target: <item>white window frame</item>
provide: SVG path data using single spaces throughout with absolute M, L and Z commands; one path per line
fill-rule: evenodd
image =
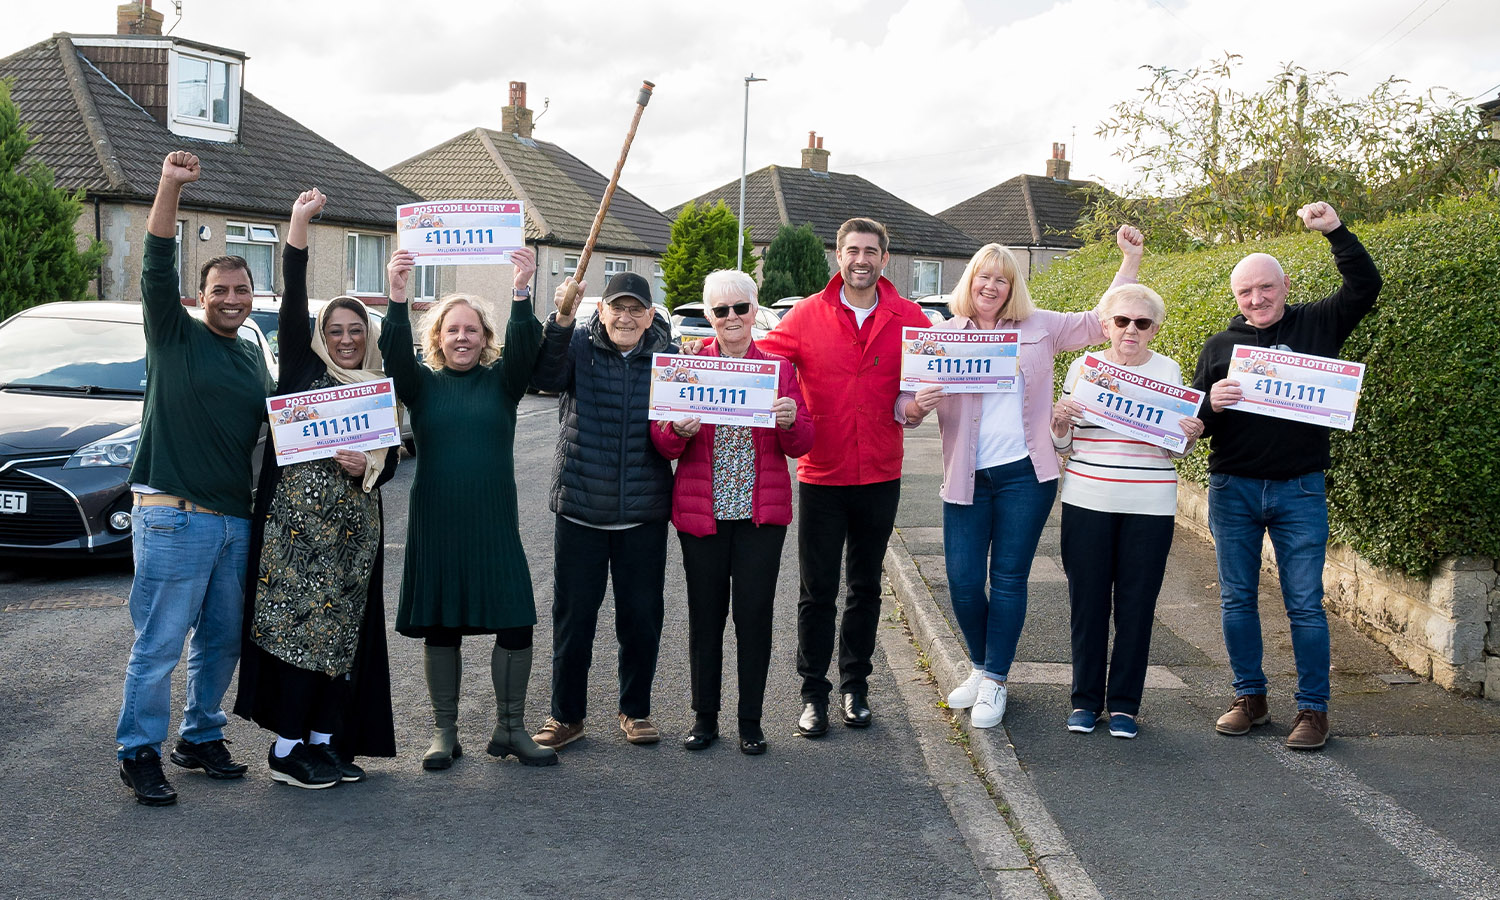
M 614 275 L 632 271 L 631 264 L 631 260 L 622 258 L 606 258 L 604 261 L 604 277 L 606 284 Z
M 346 277 L 345 281 L 346 293 L 357 296 L 385 297 L 387 289 L 385 271 L 385 261 L 388 242 L 390 236 L 386 234 L 350 231 L 346 235 Z M 379 285 L 373 290 L 360 290 L 357 282 L 359 249 L 362 243 L 361 238 L 377 240 L 381 243 L 375 251 L 380 261 L 378 266 L 379 276 Z M 355 259 L 349 260 L 352 252 Z
M 572 277 L 577 278 L 577 270 L 580 259 L 580 254 L 565 254 L 563 262 L 563 273 L 564 277 Z
M 240 221 L 225 221 L 225 242 L 227 255 L 238 255 L 249 261 L 249 257 L 234 251 L 235 245 L 246 245 L 270 248 L 270 261 L 269 276 L 263 284 L 261 279 L 255 279 L 254 294 L 259 295 L 274 295 L 275 291 L 277 253 L 279 246 L 279 234 L 277 226 Z M 231 231 L 237 228 L 244 229 L 242 237 L 231 237 Z
M 652 288 L 657 302 L 665 302 L 665 286 L 664 270 L 660 261 L 654 261 L 652 272 Z
M 412 279 L 409 284 L 409 300 L 425 302 L 435 301 L 439 293 L 439 277 L 440 267 L 436 265 L 419 265 L 414 267 Z
M 942 260 L 912 259 L 912 266 L 910 296 L 914 298 L 936 295 L 942 293 Z M 935 277 L 934 289 L 922 294 L 919 283 L 923 269 L 932 271 Z
M 183 52 L 174 48 L 168 55 L 168 126 L 171 133 L 217 142 L 232 142 L 237 138 L 241 109 L 242 61 L 230 56 L 204 51 Z M 180 115 L 178 111 L 180 78 L 183 59 L 208 63 L 210 76 L 208 117 Z M 218 65 L 222 65 L 228 99 L 227 122 L 221 123 L 212 120 L 212 98 L 213 75 Z

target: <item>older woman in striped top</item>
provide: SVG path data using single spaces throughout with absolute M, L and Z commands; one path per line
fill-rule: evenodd
M 1069 584 L 1073 667 L 1072 707 L 1066 726 L 1073 732 L 1092 733 L 1102 710 L 1108 710 L 1111 735 L 1133 739 L 1145 680 L 1154 612 L 1173 536 L 1177 480 L 1172 458 L 1187 453 L 1204 428 L 1196 417 L 1181 420 L 1190 445 L 1178 454 L 1085 422 L 1079 405 L 1066 397 L 1081 373 L 1082 357 L 1069 368 L 1064 384 L 1065 396 L 1055 404 L 1052 422 L 1053 445 L 1061 455 L 1069 456 L 1062 484 L 1061 553 Z M 1106 360 L 1163 383 L 1182 384 L 1179 363 L 1148 349 L 1165 319 L 1165 306 L 1158 293 L 1136 283 L 1112 286 L 1100 301 L 1101 319 L 1111 346 L 1102 354 Z M 1116 625 L 1113 655 L 1108 651 L 1111 611 Z

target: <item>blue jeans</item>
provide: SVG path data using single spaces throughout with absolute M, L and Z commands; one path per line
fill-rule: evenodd
M 945 559 L 950 594 L 957 622 L 968 646 L 973 664 L 995 681 L 1007 680 L 1026 615 L 1028 577 L 1039 539 L 1056 496 L 1057 480 L 1038 482 L 1031 459 L 1024 459 L 975 472 L 973 505 L 943 503 Z
M 142 746 L 160 751 L 169 725 L 171 677 L 190 632 L 185 708 L 179 732 L 183 739 L 198 743 L 220 739 L 227 718 L 220 705 L 239 660 L 250 526 L 248 519 L 185 511 L 167 507 L 136 507 L 131 511 L 135 572 L 128 604 L 136 634 L 125 676 L 122 706 L 117 727 L 118 757 L 132 756 Z
M 1209 525 L 1216 544 L 1223 632 L 1233 674 L 1236 696 L 1267 693 L 1267 681 L 1262 666 L 1263 653 L 1258 598 L 1263 534 L 1269 534 L 1274 550 L 1285 608 L 1288 616 L 1298 679 L 1296 698 L 1299 709 L 1326 711 L 1330 695 L 1330 640 L 1323 600 L 1323 572 L 1328 534 L 1324 474 L 1314 473 L 1280 482 L 1219 474 L 1210 475 Z

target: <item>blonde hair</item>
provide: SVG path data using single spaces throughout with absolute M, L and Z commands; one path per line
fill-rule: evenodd
M 445 368 L 446 362 L 441 349 L 443 323 L 447 315 L 457 306 L 466 306 L 473 310 L 479 318 L 485 339 L 477 364 L 483 367 L 492 364 L 501 357 L 501 346 L 485 301 L 476 295 L 461 293 L 453 293 L 445 296 L 427 315 L 427 322 L 422 341 L 424 361 L 431 369 Z
M 747 300 L 754 304 L 758 302 L 758 290 L 754 279 L 744 272 L 733 270 L 716 270 L 705 277 L 703 291 L 703 300 L 705 307 L 710 307 L 716 300 L 727 299 Z
M 996 267 L 1009 284 L 1009 294 L 999 313 L 999 320 L 1020 322 L 1029 317 L 1036 308 L 1029 295 L 1025 280 L 1020 274 L 1018 263 L 1010 250 L 1000 244 L 990 243 L 980 248 L 970 260 L 956 284 L 948 306 L 953 314 L 973 319 L 977 311 L 972 294 L 972 283 L 976 272 L 987 267 Z
M 1145 304 L 1154 323 L 1159 326 L 1163 323 L 1166 316 L 1165 302 L 1152 288 L 1136 283 L 1118 285 L 1111 288 L 1101 297 L 1097 309 L 1106 317 L 1113 315 L 1120 304 L 1131 301 L 1139 301 Z

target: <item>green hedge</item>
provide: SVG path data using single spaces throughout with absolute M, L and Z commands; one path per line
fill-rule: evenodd
M 1444 556 L 1500 556 L 1500 299 L 1500 204 L 1493 200 L 1449 201 L 1429 211 L 1353 228 L 1372 255 L 1385 280 L 1378 304 L 1346 344 L 1342 356 L 1369 364 L 1354 432 L 1334 432 L 1328 492 L 1332 535 L 1372 562 L 1421 577 Z M 1233 265 L 1248 252 L 1261 251 L 1277 256 L 1292 279 L 1291 304 L 1322 298 L 1340 283 L 1324 238 L 1310 234 L 1186 253 L 1146 255 L 1140 281 L 1158 291 L 1167 303 L 1168 319 L 1151 347 L 1177 360 L 1189 380 L 1205 337 L 1222 329 L 1236 310 L 1227 285 Z M 1112 245 L 1094 245 L 1055 263 L 1030 283 L 1033 295 L 1043 307 L 1062 310 L 1092 309 L 1118 265 L 1118 252 Z M 1206 451 L 1201 448 L 1178 464 L 1183 476 L 1206 484 Z M 1058 385 L 1069 359 L 1057 358 Z

